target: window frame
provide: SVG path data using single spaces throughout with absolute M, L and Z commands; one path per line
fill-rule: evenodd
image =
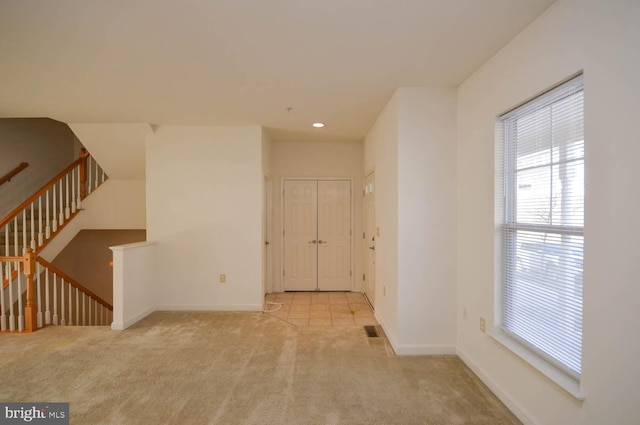
M 516 217 L 517 195 L 517 157 L 514 153 L 516 139 L 513 134 L 509 134 L 511 118 L 524 111 L 521 116 L 525 116 L 530 106 L 538 104 L 531 112 L 544 108 L 558 102 L 563 98 L 554 98 L 553 94 L 569 85 L 579 83 L 581 88 L 573 93 L 582 92 L 584 97 L 584 81 L 581 71 L 546 91 L 529 99 L 518 106 L 496 118 L 496 188 L 495 277 L 495 328 L 490 330 L 489 335 L 520 357 L 580 401 L 585 399 L 580 389 L 581 370 L 577 373 L 540 349 L 504 327 L 505 305 L 504 287 L 508 285 L 504 274 L 506 262 L 511 261 L 515 268 L 517 246 L 515 238 L 518 231 L 532 232 L 542 234 L 577 236 L 582 237 L 582 256 L 584 253 L 584 199 L 582 204 L 583 212 L 583 225 L 535 224 L 518 223 Z M 584 152 L 582 159 L 582 174 L 585 171 Z M 553 167 L 555 163 L 551 161 L 546 166 Z M 580 272 L 584 275 L 584 261 Z M 585 141 L 583 137 L 582 146 L 584 150 Z M 550 189 L 554 184 L 550 181 Z M 582 340 L 582 331 L 579 338 Z M 580 358 L 582 362 L 582 352 Z

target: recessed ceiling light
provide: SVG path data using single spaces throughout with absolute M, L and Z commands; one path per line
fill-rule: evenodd
M 325 124 L 320 122 L 315 122 L 317 123 L 313 123 L 313 127 L 317 128 L 321 128 L 325 126 Z

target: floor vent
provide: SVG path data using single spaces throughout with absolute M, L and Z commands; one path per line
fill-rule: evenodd
M 375 326 L 364 326 L 364 329 L 367 335 L 367 337 L 372 338 L 378 338 L 379 336 L 378 332 Z

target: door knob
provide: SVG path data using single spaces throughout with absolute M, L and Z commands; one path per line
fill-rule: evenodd
M 320 244 L 327 243 L 329 242 L 325 241 L 319 240 L 318 243 Z
M 316 240 L 312 240 L 312 241 L 307 242 L 311 244 L 316 244 L 317 241 Z

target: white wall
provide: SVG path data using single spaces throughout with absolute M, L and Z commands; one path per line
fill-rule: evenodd
M 145 176 L 145 151 L 146 135 L 152 133 L 152 126 L 146 123 L 72 123 L 68 125 L 110 178 L 125 180 L 143 180 Z
M 14 177 L 11 181 L 0 186 L 0 217 L 3 217 L 54 177 L 77 158 L 79 151 L 74 150 L 75 136 L 66 124 L 49 119 L 32 118 L 28 119 L 0 119 L 0 176 L 4 175 L 12 170 L 22 162 L 28 162 L 30 166 Z
M 640 3 L 635 0 L 560 0 L 462 85 L 458 97 L 458 216 L 458 351 L 463 358 L 526 424 L 553 425 L 640 424 L 640 404 L 637 400 L 640 350 L 638 301 L 640 297 L 639 229 L 634 224 L 640 210 L 640 193 L 636 185 L 640 180 L 638 130 L 638 106 L 640 102 L 640 85 L 637 76 L 640 65 Z M 493 325 L 494 299 L 494 123 L 497 115 L 574 74 L 584 69 L 586 177 L 583 361 L 581 389 L 587 397 L 582 405 L 561 389 L 478 329 L 479 317 L 486 317 L 488 328 Z M 467 320 L 461 319 L 464 307 L 469 315 Z
M 263 183 L 262 160 L 262 139 L 260 127 L 202 127 L 162 126 L 147 138 L 146 150 L 147 184 L 147 238 L 156 242 L 157 266 L 158 309 L 201 310 L 262 310 L 262 193 Z M 219 283 L 219 274 L 226 274 L 226 284 Z
M 365 169 L 367 173 L 375 170 L 375 200 L 376 226 L 380 232 L 376 237 L 376 314 L 397 354 L 455 354 L 456 325 L 456 88 L 399 88 L 378 118 L 365 140 Z
M 398 223 L 398 344 L 395 351 L 399 354 L 455 354 L 456 335 L 456 88 L 399 88 L 398 93 L 398 192 L 397 197 Z
M 153 312 L 156 304 L 156 292 L 155 287 L 157 283 L 156 274 L 156 242 L 140 242 L 111 247 L 113 254 L 113 321 L 110 327 L 114 330 L 122 330 L 126 329 Z
M 85 200 L 82 207 L 85 211 L 85 228 L 90 229 L 146 229 L 145 180 L 118 180 L 110 178 Z
M 375 313 L 378 320 L 383 326 L 386 334 L 394 348 L 398 346 L 398 236 L 398 114 L 398 93 L 396 92 L 387 104 L 366 136 L 364 146 L 364 165 L 365 175 L 375 170 L 375 216 L 376 226 L 381 231 L 376 237 L 376 263 L 375 267 L 376 281 Z
M 289 177 L 348 178 L 353 179 L 354 207 L 352 211 L 353 232 L 354 236 L 352 250 L 353 277 L 352 290 L 359 292 L 362 288 L 362 239 L 354 237 L 362 233 L 362 205 L 363 157 L 363 144 L 359 142 L 274 142 L 272 146 L 272 166 L 273 176 L 272 181 L 273 191 L 273 237 L 272 252 L 274 260 L 274 288 L 276 292 L 283 291 L 282 270 L 282 178 Z

